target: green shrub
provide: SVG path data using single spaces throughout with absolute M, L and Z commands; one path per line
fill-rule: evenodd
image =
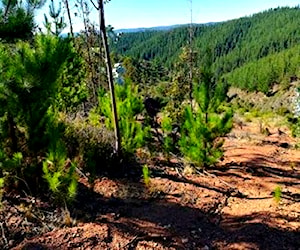
M 292 136 L 295 137 L 300 137 L 300 118 L 298 117 L 288 117 L 289 126 L 290 126 L 292 132 Z
M 144 165 L 142 169 L 143 175 L 144 183 L 146 186 L 147 187 L 149 186 L 150 182 L 150 171 L 147 165 Z
M 273 191 L 273 197 L 277 204 L 278 203 L 281 201 L 282 197 L 282 190 L 281 186 L 277 186 Z
M 18 152 L 13 154 L 14 155 L 10 158 L 7 156 L 3 150 L 0 150 L 0 168 L 3 175 L 3 171 L 11 172 L 15 170 L 16 168 L 21 166 L 21 162 L 23 158 L 22 153 Z
M 77 118 L 76 120 L 66 119 L 65 121 L 66 129 L 64 135 L 64 141 L 67 146 L 68 153 L 69 157 L 73 158 L 77 158 L 78 163 L 80 168 L 85 172 L 89 172 L 91 180 L 92 181 L 96 174 L 110 169 L 114 162 L 113 152 L 114 146 L 114 137 L 112 132 L 108 130 L 104 127 L 97 127 L 90 124 L 88 120 L 84 120 L 83 118 Z
M 50 190 L 53 194 L 55 199 L 60 202 L 65 201 L 70 201 L 74 198 L 76 194 L 77 182 L 77 177 L 75 173 L 76 168 L 76 164 L 74 163 L 68 158 L 65 144 L 62 139 L 63 134 L 66 128 L 65 124 L 59 120 L 59 114 L 52 109 L 48 109 L 47 113 L 48 117 L 49 124 L 46 128 L 46 133 L 49 138 L 48 152 L 42 164 L 43 176 L 46 180 Z
M 173 131 L 173 122 L 171 118 L 166 114 L 164 114 L 161 120 L 161 128 L 163 136 L 163 148 L 164 152 L 168 155 L 166 156 L 169 157 L 170 153 L 174 153 L 176 151 L 177 143 L 176 139 L 176 135 Z
M 24 168 L 22 165 L 23 157 L 22 153 L 19 152 L 15 153 L 10 157 L 6 154 L 4 150 L 0 150 L 0 178 L 3 186 L 1 188 L 0 186 L 0 190 L 4 185 L 8 187 L 12 185 L 12 184 L 16 184 L 19 180 L 23 180 L 23 174 Z
M 77 176 L 75 172 L 76 168 L 76 164 L 70 161 L 67 157 L 65 147 L 62 143 L 58 141 L 55 146 L 49 149 L 49 153 L 48 153 L 46 158 L 43 162 L 43 169 L 44 177 L 48 184 L 49 188 L 53 194 L 55 199 L 60 202 L 63 201 L 69 201 L 75 198 L 77 187 Z
M 75 112 L 78 106 L 88 99 L 88 90 L 86 81 L 87 73 L 84 66 L 84 61 L 80 55 L 76 52 L 74 47 L 72 47 L 67 59 L 67 62 L 63 69 L 58 81 L 60 88 L 57 94 L 55 102 L 60 111 L 71 112 Z

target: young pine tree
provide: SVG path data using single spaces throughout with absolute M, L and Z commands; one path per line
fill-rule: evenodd
M 129 156 L 133 154 L 135 150 L 145 145 L 147 138 L 149 137 L 150 129 L 149 127 L 143 127 L 141 123 L 136 120 L 136 116 L 142 112 L 144 107 L 142 98 L 138 92 L 138 85 L 135 86 L 128 81 L 126 81 L 124 85 L 116 85 L 115 88 L 116 98 L 116 102 L 118 113 L 120 118 L 119 122 L 120 132 L 122 139 L 122 152 L 123 156 Z M 113 117 L 111 107 L 111 103 L 109 94 L 103 89 L 101 89 L 99 95 L 99 107 L 97 111 L 100 115 L 104 117 L 106 127 L 112 130 L 113 128 Z
M 223 142 L 222 137 L 232 129 L 232 110 L 221 105 L 226 97 L 227 91 L 227 87 L 225 83 L 217 83 L 207 67 L 203 70 L 200 84 L 194 85 L 193 98 L 196 102 L 193 108 L 189 105 L 186 107 L 184 115 L 184 123 L 181 129 L 181 137 L 179 142 L 180 150 L 187 159 L 197 167 L 204 168 L 213 165 L 219 160 L 223 153 L 222 148 Z

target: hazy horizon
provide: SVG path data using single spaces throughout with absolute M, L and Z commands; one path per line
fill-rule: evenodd
M 225 1 L 219 0 L 211 0 L 206 2 L 193 0 L 154 0 L 150 1 L 140 0 L 112 0 L 105 5 L 105 11 L 106 25 L 111 25 L 115 30 L 126 29 L 149 28 L 163 26 L 182 25 L 190 23 L 192 18 L 192 22 L 196 24 L 203 24 L 213 22 L 222 22 L 243 17 L 252 15 L 272 8 L 283 7 L 296 7 L 300 2 L 293 0 L 267 0 L 263 1 L 257 0 L 250 1 L 230 0 Z M 78 11 L 75 5 L 75 1 L 71 0 L 69 4 L 72 13 L 74 30 L 76 33 L 84 28 L 83 23 L 79 16 L 75 17 L 75 15 Z M 48 14 L 49 6 L 49 0 L 48 0 L 44 7 L 38 11 L 36 21 L 41 28 L 44 20 L 44 13 Z M 91 10 L 90 19 L 92 23 L 98 24 L 98 13 L 90 4 Z M 64 6 L 61 7 L 65 16 L 65 22 L 68 23 Z M 69 32 L 67 28 L 64 32 Z M 192 14 L 191 12 L 192 5 Z

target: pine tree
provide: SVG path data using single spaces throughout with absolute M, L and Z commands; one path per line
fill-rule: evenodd
M 225 100 L 228 88 L 224 82 L 217 83 L 211 73 L 208 67 L 202 71 L 202 74 L 200 84 L 194 86 L 193 97 L 196 102 L 193 108 L 189 106 L 186 107 L 184 115 L 184 123 L 181 129 L 181 137 L 179 143 L 182 154 L 193 164 L 197 167 L 203 168 L 208 167 L 216 163 L 223 153 L 222 148 L 223 142 L 222 137 L 232 129 L 232 113 L 231 109 L 223 107 L 221 103 Z
M 142 112 L 144 107 L 142 98 L 139 94 L 137 85 L 132 85 L 132 83 L 127 80 L 123 85 L 115 85 L 116 97 L 116 102 L 118 113 L 122 118 L 119 122 L 122 146 L 122 156 L 126 158 L 126 155 L 130 157 L 137 149 L 145 145 L 146 141 L 149 136 L 150 127 L 144 126 L 136 120 L 136 116 Z M 105 121 L 106 127 L 112 130 L 114 128 L 113 121 L 113 116 L 112 111 L 110 107 L 111 103 L 111 98 L 106 91 L 102 89 L 99 94 L 99 106 L 97 112 L 103 117 Z
M 8 46 L 4 46 L 0 51 L 0 64 L 1 68 L 0 97 L 0 102 L 4 104 L 0 108 L 3 114 L 7 113 L 7 117 L 12 119 L 13 123 L 13 128 L 15 131 L 17 123 L 26 128 L 29 144 L 33 150 L 41 149 L 46 146 L 49 139 L 46 130 L 48 125 L 48 109 L 55 106 L 55 100 L 60 86 L 57 80 L 60 75 L 68 57 L 71 53 L 71 46 L 68 40 L 63 40 L 59 38 L 51 36 L 40 35 L 35 38 L 33 48 L 27 42 L 19 42 L 17 45 L 17 51 L 10 50 Z
M 13 42 L 19 39 L 23 40 L 27 40 L 32 38 L 35 24 L 34 23 L 34 11 L 39 8 L 43 6 L 46 0 L 27 0 L 23 2 L 23 5 L 19 3 L 15 0 L 1 0 L 0 3 L 1 8 L 0 9 L 0 39 L 9 42 Z
M 51 0 L 51 4 L 49 6 L 49 14 L 53 22 L 49 21 L 47 15 L 44 15 L 45 22 L 44 24 L 48 32 L 53 34 L 54 35 L 59 36 L 65 28 L 66 26 L 66 22 L 65 24 L 63 16 L 61 16 L 61 2 L 59 2 L 59 6 L 57 10 L 55 6 L 53 0 Z M 52 24 L 54 24 L 54 30 L 52 30 Z

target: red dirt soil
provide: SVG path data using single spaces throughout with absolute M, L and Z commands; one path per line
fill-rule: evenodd
M 74 208 L 70 209 L 70 218 L 66 211 L 49 207 L 45 208 L 53 217 L 50 224 L 44 225 L 49 215 L 43 217 L 36 212 L 35 219 L 28 219 L 25 212 L 21 213 L 20 206 L 9 207 L 10 201 L 6 203 L 8 208 L 2 210 L 7 212 L 5 223 L 2 221 L 2 235 L 6 242 L 5 248 L 22 249 L 207 249 L 300 249 L 300 151 L 294 148 L 296 141 L 289 136 L 287 129 L 281 128 L 281 132 L 271 127 L 269 136 L 261 134 L 257 123 L 247 123 L 240 127 L 236 127 L 228 136 L 224 145 L 225 156 L 218 166 L 199 174 L 191 173 L 188 168 L 181 172 L 183 165 L 173 158 L 171 163 L 157 158 L 148 164 L 152 172 L 150 183 L 146 188 L 142 180 L 99 178 L 93 187 L 89 186 L 85 178 L 80 179 L 79 192 Z M 279 201 L 274 200 L 274 189 L 281 187 L 281 197 Z M 39 211 L 43 210 L 42 202 L 35 201 L 34 206 L 39 207 Z M 34 232 L 37 227 L 41 229 Z

